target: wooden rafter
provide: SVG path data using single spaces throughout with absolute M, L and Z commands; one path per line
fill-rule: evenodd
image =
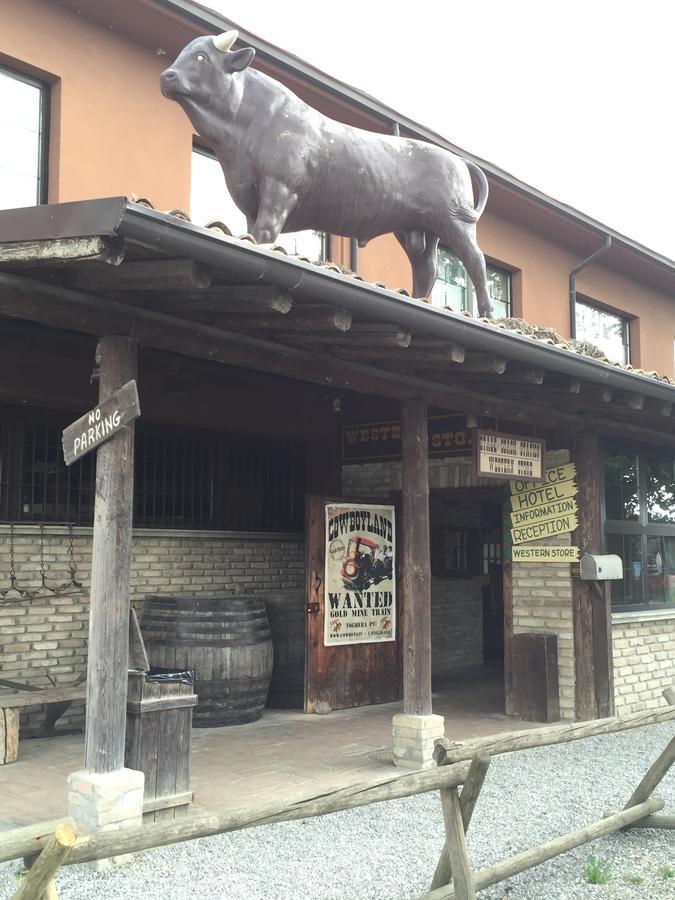
M 36 266 L 47 265 L 59 267 L 85 263 L 101 263 L 116 266 L 123 262 L 125 247 L 124 239 L 117 237 L 84 237 L 34 241 L 24 241 L 0 244 L 0 263 L 12 266 Z
M 90 268 L 83 268 L 70 273 L 69 284 L 78 289 L 104 291 L 133 290 L 156 291 L 182 291 L 188 289 L 205 289 L 211 284 L 211 268 L 189 259 L 172 259 L 129 262 L 120 267 Z

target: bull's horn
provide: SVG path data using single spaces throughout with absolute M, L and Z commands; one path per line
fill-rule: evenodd
M 236 41 L 238 37 L 238 30 L 232 30 L 213 37 L 213 42 L 216 49 L 222 52 L 226 52 L 229 51 Z

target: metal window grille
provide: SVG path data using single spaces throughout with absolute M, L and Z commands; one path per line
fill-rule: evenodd
M 139 527 L 264 531 L 301 531 L 304 526 L 304 492 L 301 444 L 235 435 L 206 433 L 182 428 L 168 429 L 139 424 L 136 430 L 135 451 L 134 524 Z M 12 429 L 4 423 L 0 436 L 0 517 L 6 521 L 41 522 L 67 522 L 79 525 L 92 525 L 95 488 L 95 454 L 87 455 L 69 467 L 64 465 L 61 444 L 62 424 L 43 420 Z

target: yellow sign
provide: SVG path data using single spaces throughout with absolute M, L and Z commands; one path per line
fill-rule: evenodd
M 511 540 L 514 545 L 521 544 L 532 541 L 574 531 L 578 526 L 578 521 L 575 515 L 566 515 L 557 517 L 548 521 L 540 522 L 513 528 L 511 530 Z
M 520 547 L 514 546 L 512 549 L 512 561 L 526 563 L 565 563 L 578 561 L 580 557 L 580 552 L 579 547 L 573 546 L 528 546 Z
M 508 525 L 512 528 L 536 522 L 540 522 L 549 521 L 563 515 L 576 514 L 578 510 L 576 499 L 572 498 L 568 498 L 551 503 L 544 503 L 538 506 L 524 509 L 516 512 L 512 512 L 508 518 Z
M 510 499 L 511 510 L 515 512 L 557 502 L 577 495 L 578 489 L 575 481 L 566 481 L 560 483 L 546 484 L 521 492 L 512 495 Z
M 556 484 L 573 480 L 576 476 L 576 467 L 574 463 L 564 464 L 547 470 L 545 484 Z M 542 486 L 541 482 L 518 480 L 513 480 L 509 482 L 511 494 L 527 492 Z

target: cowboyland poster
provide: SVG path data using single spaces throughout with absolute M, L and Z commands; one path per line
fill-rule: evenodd
M 395 511 L 393 506 L 365 504 L 327 504 L 325 511 L 326 531 L 324 645 L 329 646 L 349 644 L 394 641 L 396 616 L 395 579 Z

